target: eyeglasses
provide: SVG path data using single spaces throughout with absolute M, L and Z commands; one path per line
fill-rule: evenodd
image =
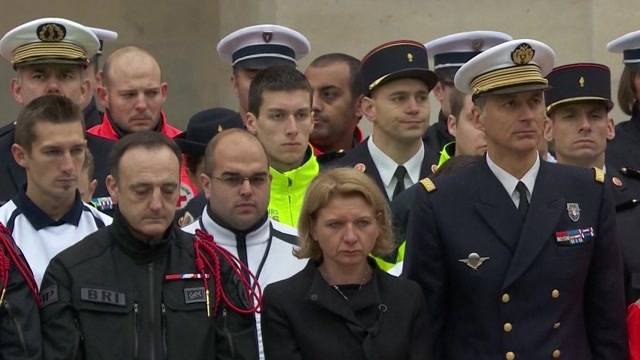
M 245 180 L 248 181 L 251 186 L 255 188 L 264 186 L 268 181 L 271 175 L 265 174 L 255 174 L 248 177 L 244 177 L 239 175 L 233 175 L 224 175 L 220 177 L 212 176 L 212 178 L 217 180 L 221 182 L 225 185 L 229 187 L 238 187 L 244 184 Z

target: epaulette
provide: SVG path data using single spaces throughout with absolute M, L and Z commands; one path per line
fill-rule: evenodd
M 420 180 L 420 182 L 426 190 L 428 192 L 432 192 L 436 190 L 436 186 L 432 181 L 432 180 L 428 178 L 423 178 L 425 179 Z
M 595 181 L 600 183 L 604 183 L 605 179 L 605 175 L 604 171 L 600 168 L 596 167 L 593 167 Z
M 101 211 L 105 211 L 114 209 L 114 205 L 113 200 L 109 197 L 97 197 L 99 198 L 94 198 L 92 199 L 90 204 L 94 206 L 97 210 Z

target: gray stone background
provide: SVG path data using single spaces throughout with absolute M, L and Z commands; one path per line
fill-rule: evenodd
M 360 58 L 370 49 L 383 42 L 403 38 L 424 42 L 449 33 L 472 30 L 494 30 L 508 32 L 515 38 L 532 38 L 548 43 L 557 53 L 556 65 L 572 62 L 591 61 L 603 63 L 612 68 L 612 90 L 615 99 L 618 78 L 622 69 L 621 56 L 606 52 L 606 42 L 625 33 L 640 28 L 637 16 L 640 1 L 628 0 L 399 0 L 392 1 L 374 0 L 154 0 L 63 0 L 59 1 L 31 0 L 14 1 L 2 0 L 3 5 L 0 14 L 0 34 L 22 23 L 40 17 L 64 17 L 87 25 L 108 28 L 119 32 L 119 41 L 106 45 L 106 54 L 121 46 L 136 45 L 146 48 L 158 59 L 169 87 L 169 95 L 165 108 L 172 123 L 183 129 L 190 115 L 202 109 L 215 106 L 237 107 L 229 83 L 230 68 L 218 59 L 215 49 L 218 40 L 237 28 L 262 23 L 273 23 L 291 27 L 306 35 L 311 43 L 311 54 L 299 63 L 302 70 L 315 57 L 328 52 L 345 52 Z M 0 84 L 6 84 L 0 93 L 1 125 L 13 121 L 19 110 L 8 91 L 10 78 L 15 74 L 6 62 L 0 69 Z M 617 122 L 628 118 L 616 108 L 612 113 Z M 432 122 L 438 103 L 432 98 Z

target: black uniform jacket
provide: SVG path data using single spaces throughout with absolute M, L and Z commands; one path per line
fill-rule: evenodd
M 0 205 L 8 201 L 24 188 L 26 181 L 26 172 L 21 166 L 17 164 L 11 152 L 11 148 L 14 142 L 15 125 L 12 123 L 0 129 Z M 108 164 L 110 153 L 113 146 L 113 142 L 95 136 L 90 134 L 86 134 L 88 148 L 91 152 L 94 158 L 95 168 L 94 178 L 99 180 L 94 197 L 109 197 L 106 187 L 105 182 L 106 177 L 109 173 Z
M 385 196 L 388 202 L 389 200 L 385 188 L 377 168 L 370 154 L 367 143 L 369 139 L 365 139 L 363 142 L 347 152 L 345 156 L 327 164 L 327 168 L 344 167 L 355 167 L 355 165 L 360 164 L 364 165 L 364 173 L 370 176 L 375 181 L 379 188 Z M 432 174 L 431 167 L 432 165 L 437 164 L 439 154 L 428 150 L 425 144 L 425 149 L 424 156 L 420 170 L 420 179 Z
M 614 139 L 608 142 L 606 153 L 606 159 L 607 169 L 619 169 L 623 167 L 628 167 L 640 170 L 640 105 L 636 102 L 633 108 L 632 116 L 630 120 L 621 122 L 617 124 L 615 129 L 616 135 Z
M 448 131 L 447 120 L 448 120 L 441 110 L 438 115 L 438 121 L 430 126 L 425 133 L 423 139 L 426 145 L 426 150 L 439 156 L 440 152 L 445 145 L 455 140 L 455 138 Z
M 266 359 L 308 360 L 345 359 L 354 360 L 365 359 L 370 360 L 429 359 L 430 346 L 428 334 L 429 324 L 424 299 L 418 286 L 413 282 L 393 277 L 379 269 L 370 261 L 374 269 L 374 278 L 347 301 L 324 280 L 317 268 L 317 262 L 310 261 L 305 269 L 288 279 L 271 284 L 265 288 L 263 301 L 262 328 Z M 362 324 L 360 318 L 370 319 L 370 324 Z
M 624 261 L 625 275 L 625 288 L 627 304 L 630 304 L 640 299 L 640 193 L 636 190 L 640 184 L 640 180 L 626 176 L 612 170 L 607 169 L 607 182 L 613 190 L 614 199 L 616 208 L 616 232 L 622 251 Z
M 567 359 L 626 359 L 627 343 L 621 254 L 615 236 L 615 222 L 612 196 L 609 188 L 594 179 L 594 170 L 541 162 L 524 225 L 514 204 L 502 185 L 484 160 L 443 179 L 436 179 L 436 190 L 428 193 L 425 189 L 419 189 L 410 217 L 403 275 L 418 282 L 422 287 L 434 322 L 433 335 L 437 359 L 501 359 L 511 351 L 516 359 L 546 359 L 558 355 Z
M 0 305 L 0 360 L 12 360 L 16 359 L 33 360 L 40 360 L 42 355 L 41 350 L 40 317 L 39 319 L 38 307 L 24 279 L 12 262 L 9 271 L 9 282 L 6 290 L 4 299 Z
M 165 238 L 152 246 L 134 238 L 121 214 L 117 211 L 113 224 L 98 231 L 53 258 L 44 277 L 42 288 L 43 308 L 41 312 L 44 359 L 258 359 L 253 323 L 253 315 L 241 316 L 221 305 L 217 314 L 207 317 L 205 292 L 202 279 L 166 280 L 165 275 L 196 274 L 192 236 L 174 227 L 169 229 Z M 239 302 L 237 282 L 230 277 L 227 268 L 222 267 L 222 278 L 227 294 Z M 215 299 L 214 281 L 210 281 L 211 301 Z

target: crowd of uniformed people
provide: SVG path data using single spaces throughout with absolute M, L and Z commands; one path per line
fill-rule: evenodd
M 302 71 L 295 64 L 311 51 L 307 37 L 290 28 L 266 24 L 239 29 L 218 41 L 217 54 L 230 65 L 231 89 L 239 100 L 237 109 L 213 108 L 194 113 L 184 132 L 172 125 L 164 110 L 168 87 L 155 56 L 141 47 L 129 46 L 102 53 L 119 34 L 60 18 L 40 18 L 15 27 L 0 38 L 0 54 L 15 71 L 9 90 L 21 110 L 16 120 L 0 129 L 0 359 L 350 359 L 640 359 L 640 84 L 640 31 L 624 35 L 606 45 L 610 52 L 622 53 L 625 66 L 614 102 L 609 67 L 594 62 L 556 64 L 554 50 L 543 42 L 494 31 L 473 31 L 447 35 L 425 43 L 403 39 L 378 45 L 361 59 L 342 53 L 323 54 Z M 632 118 L 615 124 L 609 113 L 615 105 Z M 429 124 L 431 93 L 440 105 L 439 117 Z M 359 121 L 371 122 L 370 135 L 359 129 Z

